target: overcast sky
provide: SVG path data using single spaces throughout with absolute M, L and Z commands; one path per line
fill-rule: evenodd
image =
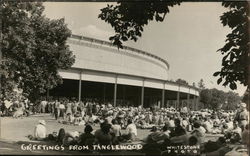
M 226 91 L 231 90 L 216 84 L 217 78 L 212 76 L 214 72 L 220 70 L 222 55 L 217 50 L 225 44 L 226 35 L 231 31 L 228 27 L 223 27 L 219 19 L 220 15 L 227 10 L 221 6 L 221 3 L 213 2 L 187 2 L 170 9 L 170 13 L 166 15 L 164 22 L 151 22 L 145 27 L 141 38 L 136 42 L 128 41 L 125 45 L 144 50 L 157 55 L 168 61 L 170 65 L 169 79 L 175 80 L 179 78 L 186 80 L 190 84 L 199 82 L 200 78 L 204 79 L 205 85 L 208 88 L 215 88 Z M 64 18 L 69 27 L 74 34 L 82 35 L 96 38 L 108 41 L 108 39 L 114 32 L 110 25 L 97 18 L 101 8 L 105 7 L 108 3 L 94 2 L 71 3 L 67 2 L 45 2 L 45 15 L 48 17 L 53 19 Z M 242 96 L 247 88 L 238 84 L 238 89 L 234 91 L 240 94 Z

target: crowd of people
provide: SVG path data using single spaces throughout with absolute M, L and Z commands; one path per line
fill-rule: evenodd
M 9 96 L 5 96 L 0 102 L 0 116 L 14 116 L 12 117 L 17 118 L 25 116 L 29 116 L 30 114 L 29 108 L 32 107 L 33 104 L 27 98 L 21 94 L 17 92 L 13 92 L 9 94 L 7 95 Z
M 55 100 L 45 100 L 45 98 L 35 102 L 34 104 L 24 97 L 19 95 L 13 95 L 12 98 L 5 98 L 1 104 L 1 114 L 6 116 L 10 115 L 16 118 L 38 113 L 50 113 L 52 117 L 62 124 L 83 125 L 85 128 L 83 132 L 73 131 L 75 132 L 66 132 L 64 128 L 61 128 L 58 133 L 47 134 L 46 129 L 46 122 L 42 119 L 35 128 L 34 135 L 29 139 L 46 140 L 53 140 L 60 144 L 67 145 L 73 144 L 86 145 L 96 144 L 105 145 L 127 143 L 131 143 L 138 141 L 144 144 L 143 148 L 143 152 L 147 153 L 159 151 L 160 152 L 167 150 L 166 147 L 173 145 L 198 145 L 201 147 L 200 151 L 206 153 L 211 153 L 215 152 L 215 154 L 222 155 L 229 151 L 228 144 L 235 144 L 239 143 L 244 144 L 249 148 L 249 113 L 246 108 L 246 103 L 239 104 L 236 111 L 214 110 L 205 109 L 196 111 L 191 110 L 186 107 L 176 109 L 172 107 L 164 108 L 153 107 L 147 108 L 131 106 L 118 106 L 114 107 L 111 103 L 103 103 L 93 100 L 87 100 L 79 102 L 75 99 L 70 100 L 66 98 Z M 137 129 L 146 129 L 151 132 L 143 138 L 138 138 Z M 217 141 L 206 140 L 206 135 L 219 135 Z M 99 129 L 94 130 L 94 127 L 99 125 Z
M 98 144 L 104 145 L 126 143 L 131 143 L 135 141 L 140 141 L 144 144 L 143 151 L 148 154 L 152 151 L 165 151 L 167 146 L 172 145 L 197 145 L 201 146 L 200 152 L 210 153 L 217 152 L 218 155 L 223 155 L 231 149 L 226 146 L 229 144 L 235 144 L 239 143 L 244 144 L 249 148 L 249 136 L 249 129 L 248 124 L 249 118 L 245 103 L 241 103 L 238 107 L 237 111 L 225 111 L 221 110 L 215 111 L 206 109 L 197 111 L 190 111 L 186 107 L 176 110 L 172 107 L 168 108 L 161 108 L 153 107 L 149 108 L 135 107 L 114 107 L 111 103 L 103 104 L 92 101 L 78 102 L 75 100 L 70 101 L 66 99 L 61 101 L 48 101 L 42 100 L 40 103 L 40 111 L 50 113 L 55 117 L 55 119 L 64 124 L 85 125 L 84 132 L 67 132 L 62 128 L 57 134 L 43 135 L 37 135 L 39 130 L 36 125 L 35 135 L 34 133 L 35 138 L 42 139 L 48 138 L 56 141 L 64 145 L 77 144 L 83 145 Z M 143 138 L 138 138 L 137 131 L 139 129 L 149 129 L 151 133 Z M 210 134 L 213 135 L 219 134 L 218 141 L 212 141 L 206 140 L 206 135 Z M 100 124 L 100 128 L 94 131 L 92 127 Z M 40 121 L 39 125 L 45 126 L 44 122 Z M 44 129 L 40 130 L 46 133 Z

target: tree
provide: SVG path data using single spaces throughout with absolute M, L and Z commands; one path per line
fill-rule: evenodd
M 177 79 L 176 82 L 177 83 L 181 85 L 188 85 L 188 82 L 185 80 L 181 79 Z
M 111 25 L 114 29 L 116 34 L 112 36 L 109 38 L 114 44 L 118 46 L 118 48 L 122 48 L 122 41 L 132 40 L 137 41 L 138 37 L 141 37 L 143 31 L 143 27 L 149 23 L 149 21 L 155 20 L 158 21 L 162 22 L 164 20 L 165 16 L 169 11 L 169 8 L 174 6 L 175 5 L 180 5 L 180 2 L 176 1 L 168 1 L 154 0 L 150 0 L 148 1 L 137 1 L 133 2 L 119 1 L 118 0 L 117 5 L 108 5 L 105 8 L 101 9 L 101 13 L 98 17 L 100 18 Z
M 224 109 L 234 110 L 237 109 L 237 105 L 240 103 L 241 99 L 241 98 L 238 94 L 231 91 L 228 92 L 224 94 L 226 94 L 226 101 L 222 107 Z
M 219 50 L 224 56 L 222 60 L 222 67 L 220 71 L 214 73 L 214 76 L 218 76 L 220 77 L 217 81 L 218 85 L 224 80 L 223 86 L 227 86 L 229 84 L 230 89 L 237 89 L 236 81 L 238 81 L 242 84 L 246 86 L 248 85 L 248 66 L 250 61 L 249 48 L 249 6 L 248 2 L 224 2 L 221 4 L 225 7 L 230 9 L 229 11 L 224 13 L 221 17 L 221 21 L 224 26 L 229 26 L 233 31 L 227 35 L 226 44 Z
M 206 89 L 205 88 L 204 80 L 202 78 L 198 83 L 198 88 L 202 89 Z
M 221 71 L 215 72 L 213 76 L 221 76 L 217 81 L 219 85 L 224 79 L 226 81 L 222 84 L 225 86 L 229 85 L 232 90 L 237 88 L 236 82 L 238 81 L 242 84 L 246 86 L 247 84 L 248 73 L 247 68 L 250 61 L 248 47 L 249 43 L 248 28 L 248 18 L 249 12 L 248 8 L 249 6 L 248 2 L 223 2 L 222 5 L 223 6 L 230 9 L 230 11 L 225 13 L 221 16 L 221 21 L 224 26 L 228 26 L 232 29 L 232 33 L 228 34 L 225 46 L 219 50 L 224 56 L 222 60 L 222 66 Z M 142 36 L 143 29 L 150 21 L 155 20 L 160 22 L 163 21 L 167 13 L 169 13 L 169 8 L 180 4 L 181 1 L 170 1 L 152 0 L 147 1 L 138 1 L 132 2 L 122 1 L 118 1 L 117 5 L 109 5 L 101 10 L 101 12 L 98 17 L 108 23 L 114 28 L 115 34 L 109 38 L 118 48 L 122 48 L 122 41 L 132 40 L 137 41 L 138 38 Z
M 232 110 L 236 109 L 237 105 L 240 101 L 241 100 L 240 96 L 236 93 L 232 92 L 233 91 L 226 92 L 219 90 L 215 89 L 205 89 L 201 90 L 200 95 L 200 102 L 202 102 L 204 104 L 205 108 L 214 109 L 214 110 L 221 109 Z
M 209 105 L 212 98 L 212 94 L 210 89 L 204 89 L 200 91 L 200 102 L 202 102 L 203 103 L 205 108 L 210 108 L 210 106 Z
M 27 95 L 29 99 L 35 101 L 39 94 L 44 93 L 47 89 L 51 89 L 62 82 L 62 80 L 58 73 L 58 69 L 68 69 L 74 62 L 74 57 L 67 44 L 66 43 L 67 38 L 72 34 L 67 27 L 63 19 L 51 20 L 42 15 L 44 7 L 40 2 L 28 2 L 24 3 L 16 2 L 3 2 L 0 7 L 2 8 L 2 18 L 3 22 L 2 31 L 3 38 L 2 43 L 3 61 L 1 68 L 6 73 L 2 75 L 1 83 L 5 85 L 2 89 L 6 91 L 9 85 L 6 85 L 10 81 L 23 90 L 23 93 Z

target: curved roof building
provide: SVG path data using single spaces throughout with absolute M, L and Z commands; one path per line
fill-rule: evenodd
M 175 101 L 175 105 L 181 105 L 181 100 L 186 100 L 186 104 L 189 104 L 191 99 L 196 99 L 199 95 L 199 91 L 195 88 L 191 86 L 183 86 L 176 83 L 168 81 L 168 74 L 170 66 L 167 61 L 151 53 L 125 46 L 123 49 L 119 49 L 111 43 L 109 42 L 87 37 L 75 35 L 73 35 L 67 40 L 71 50 L 75 56 L 75 62 L 71 69 L 67 70 L 60 70 L 59 73 L 64 80 L 63 84 L 50 91 L 50 94 L 58 96 L 69 96 L 76 97 L 80 100 L 88 98 L 90 99 L 94 98 L 104 101 L 111 101 L 114 105 L 119 104 L 141 105 L 148 107 L 154 104 L 161 106 L 166 106 L 172 102 L 170 101 Z

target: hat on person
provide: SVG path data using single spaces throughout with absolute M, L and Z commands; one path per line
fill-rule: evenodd
M 47 125 L 46 124 L 45 120 L 39 120 L 39 123 L 43 125 Z
M 242 102 L 240 106 L 243 108 L 246 108 L 246 103 Z

